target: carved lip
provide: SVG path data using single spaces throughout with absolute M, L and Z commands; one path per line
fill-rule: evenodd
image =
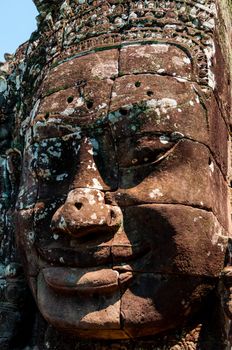
M 143 245 L 139 244 L 129 245 L 130 244 L 125 244 L 103 245 L 92 247 L 68 248 L 64 248 L 57 245 L 53 244 L 43 247 L 37 247 L 38 252 L 42 259 L 51 264 L 58 266 L 66 267 L 81 268 L 95 267 L 105 265 L 119 264 L 138 259 L 146 254 L 151 248 L 147 244 L 143 243 Z
M 75 293 L 80 294 L 103 293 L 111 293 L 120 288 L 124 284 L 132 279 L 133 275 L 131 271 L 120 273 L 116 270 L 108 268 L 100 269 L 96 270 L 76 268 L 50 267 L 42 269 L 42 272 L 45 280 L 48 286 L 54 290 L 60 293 Z
M 74 293 L 81 294 L 102 293 L 107 294 L 118 290 L 133 278 L 133 270 L 129 264 L 130 260 L 132 262 L 144 256 L 150 249 L 146 244 L 131 245 L 127 244 L 103 245 L 95 247 L 81 248 L 62 248 L 58 247 L 53 244 L 44 248 L 39 247 L 38 250 L 41 256 L 50 266 L 43 268 L 42 271 L 46 284 L 56 292 L 66 294 Z M 56 266 L 51 266 L 52 263 Z

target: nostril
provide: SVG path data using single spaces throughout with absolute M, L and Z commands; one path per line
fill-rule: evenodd
M 79 210 L 82 208 L 83 204 L 79 202 L 76 202 L 75 205 L 75 207 Z
M 116 213 L 112 210 L 111 209 L 110 214 L 111 219 L 115 219 L 116 217 Z
M 121 223 L 120 209 L 116 207 L 112 208 L 109 212 L 108 221 L 107 219 L 108 223 L 108 225 L 111 227 L 115 227 L 120 225 Z

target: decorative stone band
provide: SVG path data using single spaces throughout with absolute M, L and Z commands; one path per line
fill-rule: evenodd
M 66 59 L 69 57 L 73 57 L 83 55 L 91 51 L 101 50 L 116 47 L 121 47 L 126 45 L 143 44 L 167 44 L 174 45 L 178 47 L 187 54 L 192 64 L 192 75 L 191 80 L 210 87 L 214 89 L 214 82 L 210 73 L 211 59 L 214 53 L 214 42 L 209 38 L 206 46 L 201 45 L 195 38 L 192 38 L 185 33 L 179 33 L 178 37 L 175 36 L 175 32 L 170 28 L 169 30 L 165 31 L 160 30 L 160 28 L 141 28 L 143 29 L 133 28 L 132 30 L 121 34 L 119 33 L 110 35 L 105 34 L 85 40 L 76 45 L 68 46 L 58 57 L 58 59 Z
M 40 12 L 40 20 L 44 20 L 56 23 L 61 20 L 69 20 L 74 18 L 79 19 L 80 26 L 83 22 L 86 24 L 90 19 L 89 25 L 92 26 L 100 25 L 102 23 L 108 23 L 113 21 L 119 26 L 126 22 L 129 20 L 136 20 L 142 17 L 143 18 L 169 20 L 171 19 L 176 22 L 191 22 L 196 27 L 203 29 L 212 29 L 214 25 L 214 18 L 216 11 L 215 0 L 172 0 L 168 1 L 164 0 L 148 0 L 144 1 L 138 0 L 127 0 L 123 1 L 119 0 L 60 0 L 56 1 L 52 0 L 34 0 L 34 1 Z M 104 17 L 102 22 L 103 15 Z
M 215 2 L 211 0 L 194 0 L 150 1 L 121 1 L 117 0 L 107 1 L 70 1 L 66 0 L 55 10 L 59 12 L 53 21 L 52 13 L 48 11 L 44 20 L 40 25 L 41 37 L 40 41 L 31 42 L 28 49 L 28 56 L 37 56 L 42 54 L 46 56 L 46 63 L 56 64 L 72 57 L 83 55 L 89 52 L 122 46 L 126 44 L 155 43 L 168 43 L 179 47 L 186 52 L 192 62 L 193 70 L 193 80 L 214 89 L 214 82 L 210 68 L 214 52 L 213 31 L 217 12 Z M 47 4 L 47 9 L 54 9 L 54 4 Z M 47 2 L 39 1 L 40 5 Z

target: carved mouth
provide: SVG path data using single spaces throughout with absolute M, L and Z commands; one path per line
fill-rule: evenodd
M 38 247 L 37 249 L 41 258 L 45 261 L 58 267 L 62 266 L 69 267 L 82 268 L 95 267 L 105 265 L 112 265 L 124 263 L 130 261 L 135 260 L 145 255 L 151 248 L 146 244 L 141 245 L 141 244 L 128 245 L 124 244 L 103 245 L 92 247 L 68 248 L 62 248 L 55 244 L 51 244 L 45 247 Z
M 42 272 L 47 285 L 52 289 L 57 292 L 65 294 L 75 293 L 79 294 L 104 293 L 111 293 L 121 288 L 133 278 L 133 273 L 132 268 L 129 264 L 130 260 L 132 262 L 144 256 L 150 249 L 146 244 L 140 245 L 106 245 L 89 248 L 76 249 L 55 247 L 54 244 L 47 247 L 38 249 L 41 258 L 49 263 L 49 267 L 43 267 Z
M 81 294 L 102 293 L 111 293 L 117 290 L 132 279 L 133 275 L 131 271 L 121 273 L 114 269 L 104 269 L 96 270 L 77 268 L 48 267 L 50 268 L 44 268 L 42 271 L 44 278 L 48 286 L 54 290 L 60 293 L 74 293 Z

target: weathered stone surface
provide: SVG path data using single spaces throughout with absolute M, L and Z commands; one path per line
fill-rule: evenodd
M 43 270 L 43 275 L 47 284 L 53 289 L 58 291 L 58 294 L 62 290 L 65 292 L 70 293 L 74 292 L 83 294 L 108 292 L 108 293 L 118 289 L 118 280 L 119 274 L 117 271 L 110 269 L 104 269 L 93 271 L 91 270 L 83 272 L 83 269 L 76 269 L 54 268 L 48 268 Z
M 117 231 L 117 230 L 121 223 L 121 212 L 119 208 L 115 208 L 112 206 L 105 204 L 104 197 L 100 190 L 84 188 L 82 189 L 75 189 L 69 192 L 69 194 L 64 205 L 59 208 L 52 217 L 51 224 L 52 229 L 56 232 L 60 232 L 69 233 L 77 238 L 81 238 L 96 232 L 96 235 L 105 231 Z
M 59 91 L 44 98 L 41 103 L 39 113 L 44 115 L 45 119 L 50 117 L 54 114 L 59 114 L 61 118 L 70 122 L 77 126 L 79 125 L 84 126 L 86 122 L 91 123 L 100 117 L 104 117 L 107 113 L 108 109 L 113 81 L 109 79 L 105 80 L 88 80 L 88 83 L 84 84 L 83 91 L 76 87 L 71 88 Z M 102 94 L 98 94 L 100 90 Z
M 173 45 L 164 44 L 141 45 L 125 46 L 120 51 L 120 59 L 119 64 L 120 70 L 120 74 L 150 73 L 156 74 L 171 75 L 185 79 L 191 80 L 192 76 L 192 67 L 191 58 L 184 51 Z
M 111 296 L 99 295 L 94 294 L 91 298 L 87 292 L 87 296 L 75 295 L 62 295 L 58 294 L 45 283 L 41 272 L 38 279 L 38 301 L 40 309 L 43 310 L 43 314 L 46 319 L 56 325 L 60 329 L 73 332 L 77 335 L 76 329 L 87 329 L 87 336 L 97 337 L 98 333 L 101 338 L 105 338 L 104 333 L 104 329 L 107 329 L 106 336 L 107 337 L 110 330 L 120 330 L 120 297 L 119 292 L 115 293 Z M 102 332 L 98 331 L 102 329 Z
M 146 203 L 177 203 L 213 211 L 218 217 L 218 219 L 227 230 L 229 217 L 225 216 L 228 206 L 228 201 L 227 186 L 217 166 L 206 147 L 198 143 L 183 139 L 175 145 L 170 144 L 170 150 L 164 152 L 162 148 L 162 139 L 160 140 L 161 150 L 156 159 L 153 159 L 149 162 L 149 153 L 143 155 L 148 161 L 140 160 L 134 155 L 129 159 L 132 165 L 133 160 L 137 160 L 134 166 L 129 166 L 129 161 L 126 167 L 120 167 L 120 190 L 115 194 L 117 202 L 121 205 L 136 205 Z M 159 148 L 154 146 L 158 153 Z M 126 146 L 122 147 L 125 153 Z M 163 142 L 169 142 L 168 139 Z M 191 191 L 188 190 L 191 186 Z
M 123 268 L 124 263 L 124 269 L 136 272 L 140 272 L 171 275 L 188 275 L 216 277 L 219 276 L 224 264 L 224 256 L 227 243 L 227 234 L 212 213 L 202 210 L 186 206 L 169 204 L 145 204 L 137 206 L 131 206 L 123 210 L 124 224 L 124 232 L 115 235 L 112 244 L 112 253 L 114 265 Z M 191 231 L 191 238 L 188 236 Z
M 43 83 L 43 95 L 51 94 L 57 90 L 62 90 L 68 87 L 71 87 L 82 83 L 84 85 L 89 80 L 102 80 L 114 78 L 118 75 L 118 58 L 119 54 L 117 49 L 112 50 L 94 53 L 83 57 L 75 58 L 63 63 L 52 69 Z
M 207 296 L 213 287 L 213 282 L 208 281 L 192 276 L 180 276 L 156 275 L 152 273 L 143 273 L 139 274 L 135 274 L 133 282 L 128 290 L 126 290 L 122 297 L 121 311 L 123 320 L 123 326 L 127 333 L 132 337 L 137 337 L 149 334 L 155 334 L 177 326 L 177 324 L 183 324 L 184 319 L 188 318 L 190 313 L 193 313 L 199 300 Z
M 215 100 L 212 95 L 209 101 L 204 99 L 200 92 L 199 87 L 195 84 L 173 77 L 136 74 L 117 79 L 113 90 L 110 117 L 114 124 L 118 124 L 122 128 L 118 130 L 119 135 L 132 133 L 131 126 L 126 124 L 125 114 L 133 121 L 134 130 L 146 133 L 153 131 L 162 134 L 173 134 L 173 138 L 177 138 L 186 137 L 208 145 L 220 165 L 222 171 L 225 177 L 228 171 L 228 165 L 224 163 L 228 156 L 228 137 L 223 137 L 218 143 L 221 134 L 227 135 L 226 127 Z M 124 113 L 123 116 L 120 112 Z
M 181 350 L 188 349 L 227 350 L 231 341 L 231 225 L 229 199 L 230 163 L 228 159 L 230 142 L 229 125 L 231 103 L 230 70 L 225 46 L 230 47 L 228 36 L 220 22 L 222 2 L 217 0 L 175 1 L 114 1 L 34 0 L 39 10 L 38 28 L 29 41 L 20 47 L 15 56 L 6 55 L 6 62 L 0 65 L 0 342 L 0 347 L 5 350 L 86 349 Z M 37 306 L 27 314 L 25 283 L 18 261 L 24 265 L 24 271 Z

